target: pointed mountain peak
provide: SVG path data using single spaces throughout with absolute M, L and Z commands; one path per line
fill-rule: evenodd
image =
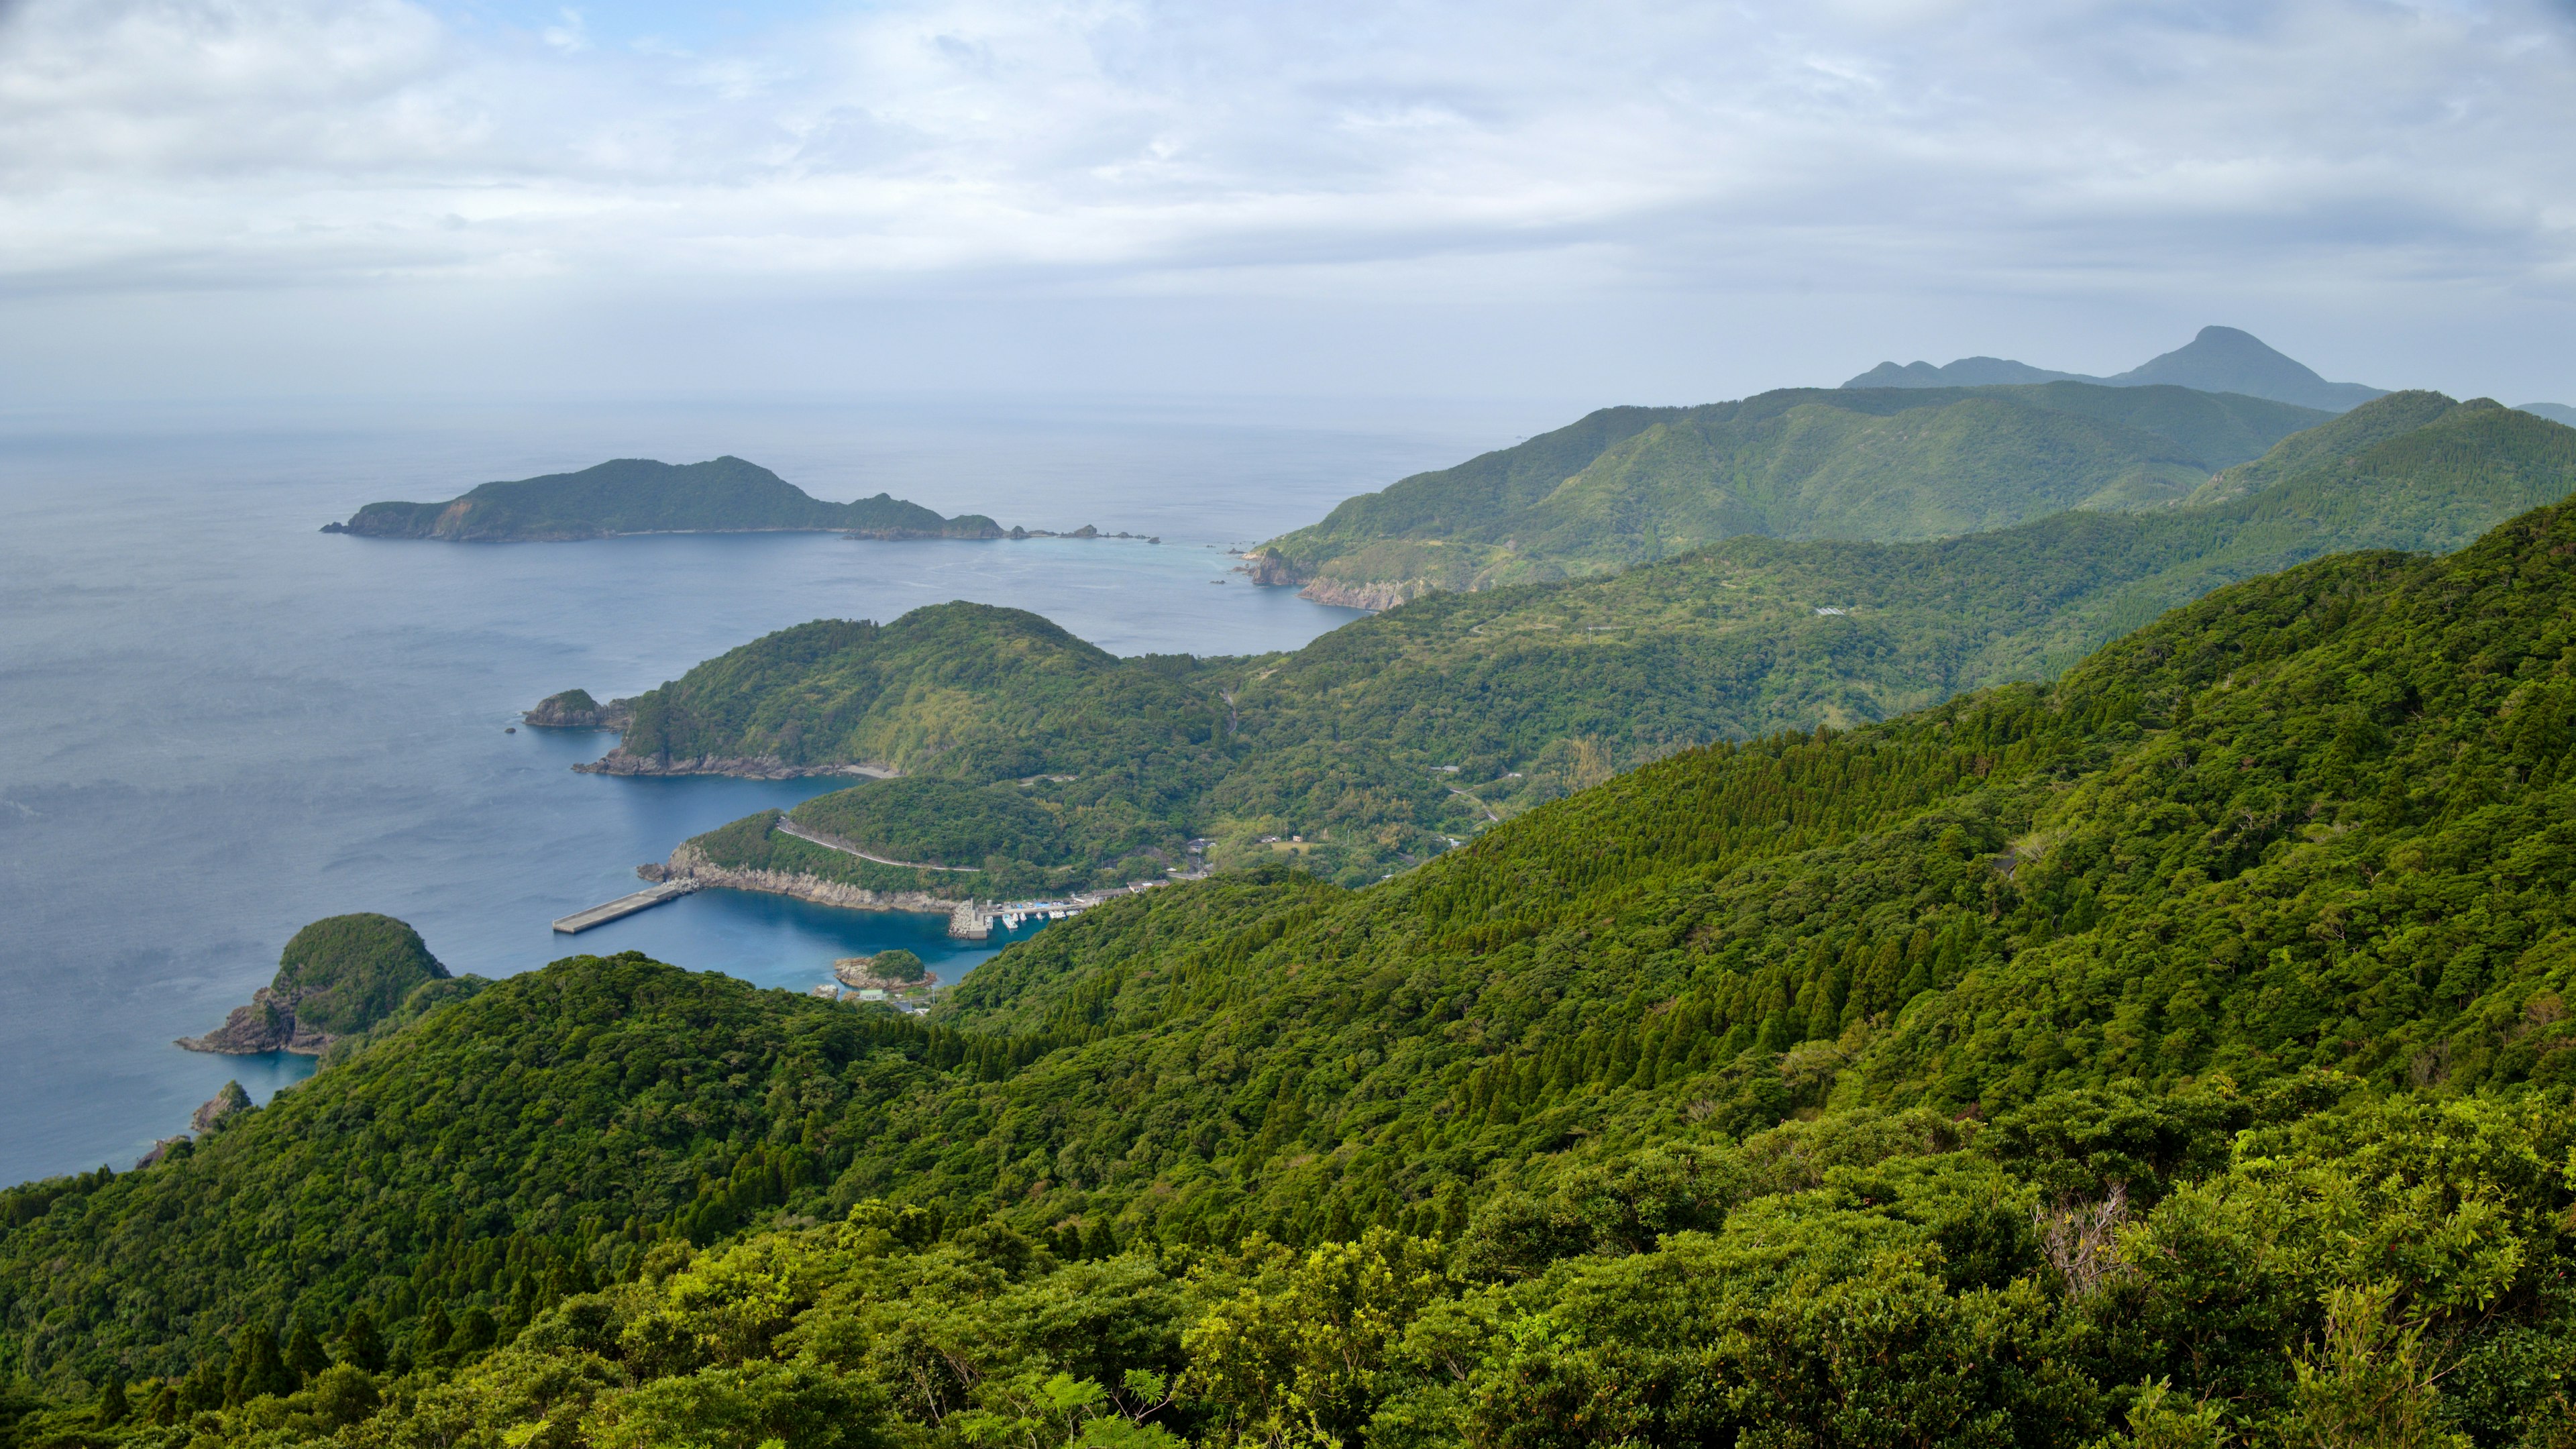
M 2340 411 L 2381 396 L 2381 390 L 2354 384 L 2329 382 L 2306 366 L 2264 344 L 2250 333 L 2224 326 L 2206 326 L 2186 345 L 2108 380 L 2121 385 L 2173 384 L 2208 391 L 2233 392 Z

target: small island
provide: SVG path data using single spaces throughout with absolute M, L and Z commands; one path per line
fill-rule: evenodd
M 885 493 L 846 504 L 817 499 L 769 470 L 737 457 L 725 456 L 704 462 L 677 466 L 647 459 L 618 459 L 572 473 L 485 483 L 445 503 L 382 502 L 367 504 L 346 522 L 326 524 L 322 531 L 380 538 L 471 542 L 569 541 L 656 533 L 816 531 L 887 540 L 1008 538 L 1014 533 L 981 514 L 950 517 Z
M 202 1036 L 178 1039 L 177 1045 L 192 1051 L 242 1055 L 279 1051 L 320 1056 L 337 1040 L 357 1035 L 395 1016 L 421 986 L 455 980 L 410 925 L 382 914 L 362 913 L 325 918 L 303 928 L 285 945 L 274 981 L 256 992 L 250 1004 L 234 1009 L 223 1025 Z
M 613 699 L 602 705 L 584 689 L 574 688 L 549 696 L 533 708 L 522 713 L 522 722 L 531 727 L 574 730 L 623 730 L 632 720 L 632 699 Z
M 841 958 L 833 963 L 834 976 L 843 987 L 853 990 L 879 990 L 891 995 L 940 985 L 938 976 L 928 972 L 917 953 L 897 948 L 869 955 Z

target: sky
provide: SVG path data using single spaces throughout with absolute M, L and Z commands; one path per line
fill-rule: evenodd
M 0 0 L 0 413 L 201 405 L 291 408 L 333 398 L 974 394 L 1531 399 L 1549 406 L 1689 402 L 1844 379 L 1878 362 L 1993 354 L 2083 373 L 2119 372 L 2217 322 L 2245 328 L 2335 379 L 2528 401 L 2576 399 L 2576 0 L 2309 0 L 1703 3 L 1401 0 L 543 4 L 485 0 Z

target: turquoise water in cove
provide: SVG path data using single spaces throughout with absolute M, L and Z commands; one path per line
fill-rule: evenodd
M 1225 550 L 1315 519 L 1341 497 L 1514 440 L 1519 418 L 1265 416 L 1262 409 L 1048 409 L 953 403 L 824 407 L 669 406 L 246 423 L 222 418 L 0 419 L 0 1094 L 0 1184 L 108 1163 L 122 1169 L 233 1076 L 263 1099 L 310 1063 L 183 1053 L 171 1039 L 211 1028 L 269 978 L 286 937 L 320 915 L 374 909 L 411 921 L 450 969 L 498 977 L 571 953 L 626 951 L 800 991 L 827 978 L 833 957 L 905 945 L 951 980 L 998 948 L 950 942 L 942 918 L 839 911 L 766 896 L 707 891 L 567 939 L 550 920 L 637 888 L 632 867 L 717 824 L 834 787 L 829 781 L 615 780 L 571 773 L 614 737 L 505 728 L 542 695 L 578 685 L 601 697 L 636 693 L 761 633 L 817 617 L 888 618 L 956 597 L 1029 608 L 1118 653 L 1289 649 L 1356 616 L 1243 584 Z M 315 531 L 370 500 L 446 498 L 475 483 L 631 456 L 692 459 L 744 455 L 831 499 L 878 492 L 1030 526 L 1160 534 L 1164 542 L 872 543 L 821 535 L 655 537 L 550 545 L 466 546 L 360 540 Z

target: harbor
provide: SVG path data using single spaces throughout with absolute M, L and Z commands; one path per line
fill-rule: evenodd
M 685 878 L 661 883 L 606 903 L 554 920 L 552 930 L 561 934 L 574 934 L 617 920 L 698 890 L 697 882 Z

